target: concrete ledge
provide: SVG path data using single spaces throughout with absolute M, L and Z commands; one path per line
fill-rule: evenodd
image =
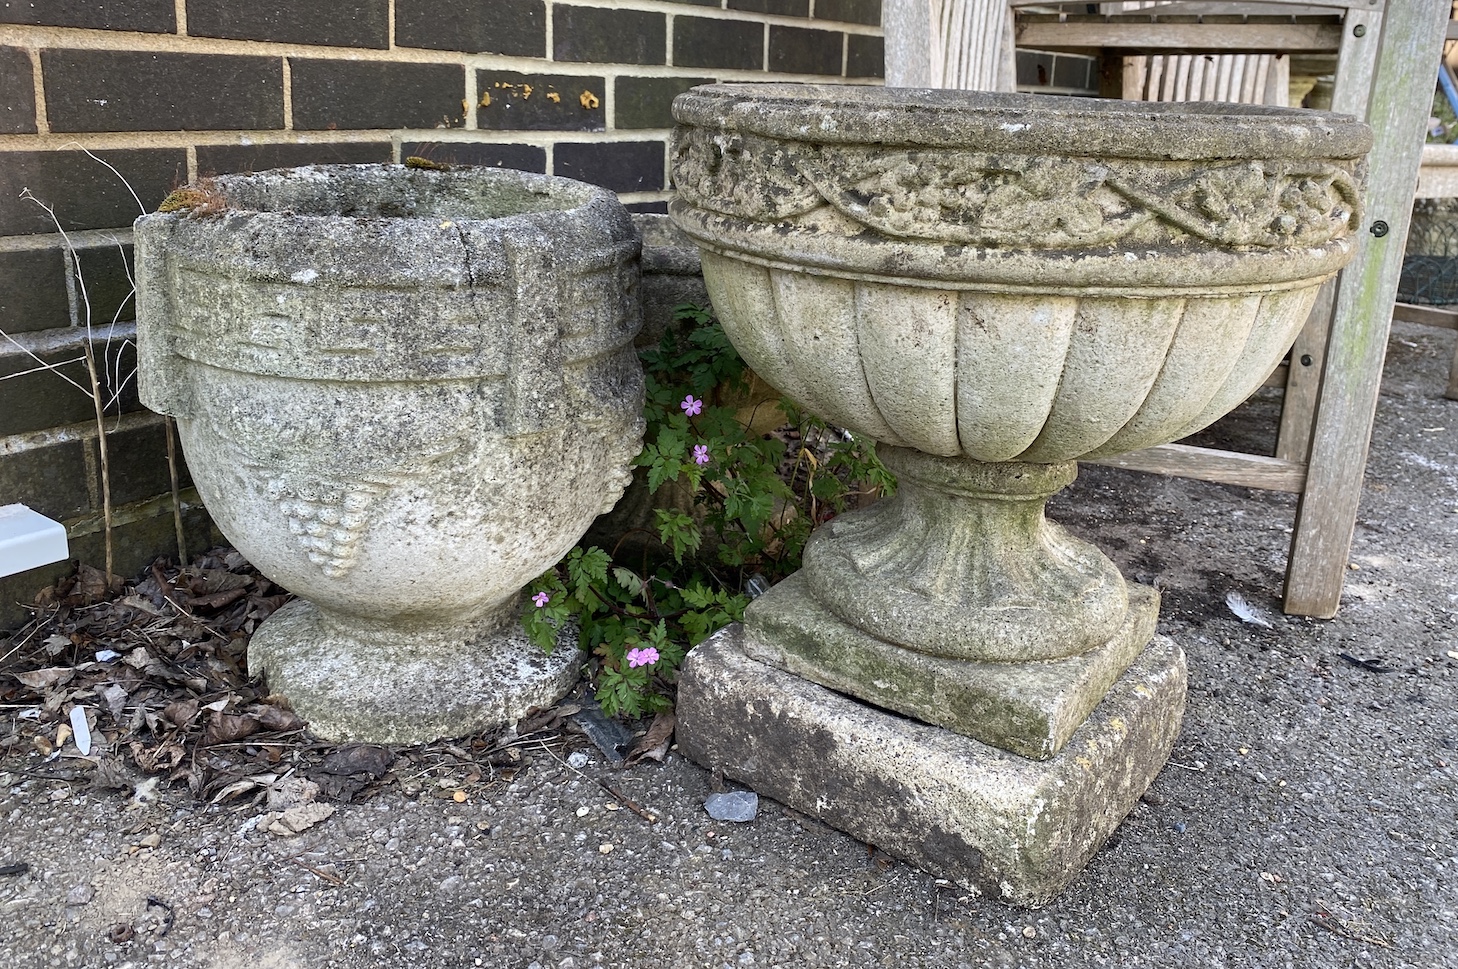
M 743 651 L 743 626 L 733 625 L 695 648 L 679 674 L 678 737 L 681 750 L 693 760 L 969 890 L 1014 904 L 1036 907 L 1047 903 L 1086 865 L 1148 787 L 1165 762 L 1177 736 L 1185 703 L 1186 669 L 1182 649 L 1170 639 L 1156 636 L 1058 756 L 1038 763 L 934 727 L 881 711 L 749 658 Z

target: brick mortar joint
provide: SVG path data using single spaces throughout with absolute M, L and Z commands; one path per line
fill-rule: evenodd
M 104 345 L 135 340 L 136 330 L 135 322 L 93 324 L 88 331 L 85 326 L 74 326 L 11 334 L 0 345 L 0 360 L 11 357 L 29 360 L 31 352 L 37 355 L 79 349 L 88 341 L 94 345 Z
M 172 515 L 172 497 L 170 493 L 164 493 L 113 508 L 112 518 L 113 528 Z M 62 520 L 70 540 L 102 531 L 105 527 L 103 515 L 94 511 L 92 513 Z M 195 486 L 181 489 L 178 498 L 184 512 L 205 506 Z
M 76 230 L 67 230 L 66 237 L 54 232 L 19 235 L 0 236 L 0 253 L 66 249 L 69 245 L 82 250 L 118 244 L 128 245 L 132 243 L 132 228 L 124 227 Z
M 25 49 L 31 63 L 32 79 L 34 121 L 37 129 L 36 134 L 50 134 L 48 113 L 43 80 L 43 73 L 39 47 L 31 47 Z
M 73 443 L 95 440 L 98 432 L 96 423 L 93 419 L 39 430 L 0 436 L 0 460 L 6 457 Z M 108 434 L 121 433 L 162 426 L 166 417 L 144 409 L 117 415 L 108 415 L 106 425 Z

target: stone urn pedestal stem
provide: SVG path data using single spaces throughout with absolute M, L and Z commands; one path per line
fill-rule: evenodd
M 1060 750 L 1153 636 L 1159 597 L 1148 587 L 1128 587 L 1115 566 L 1096 548 L 1043 517 L 1045 500 L 1075 478 L 1075 465 L 991 464 L 886 447 L 877 452 L 899 479 L 896 495 L 817 529 L 806 548 L 803 570 L 753 603 L 745 615 L 747 655 L 862 700 L 1031 758 L 1045 760 Z
M 1030 907 L 1046 903 L 1086 865 L 1155 778 L 1176 743 L 1185 704 L 1186 663 L 1179 645 L 1156 634 L 1158 593 L 1125 581 L 1104 554 L 1044 518 L 1046 499 L 1075 480 L 1077 461 L 1170 442 L 1209 425 L 1256 390 L 1279 362 L 1307 317 L 1319 287 L 1353 255 L 1368 129 L 1346 117 L 1247 105 L 1142 103 L 948 91 L 728 84 L 700 87 L 675 99 L 673 220 L 700 246 L 707 290 L 732 342 L 756 373 L 809 411 L 872 440 L 900 483 L 895 496 L 825 524 L 806 544 L 803 569 L 750 604 L 744 619 L 693 650 L 680 673 L 679 744 L 690 758 L 973 891 Z

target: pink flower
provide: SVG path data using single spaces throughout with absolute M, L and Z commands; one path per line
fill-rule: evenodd
M 695 463 L 701 465 L 709 463 L 710 459 L 707 445 L 694 445 L 693 452 L 693 456 Z
M 536 607 L 541 608 L 548 604 L 550 597 L 548 593 L 543 591 L 535 594 L 532 598 L 532 600 Z
M 645 647 L 630 650 L 626 656 L 629 668 L 651 665 L 659 660 L 659 654 L 655 647 Z
M 694 416 L 699 414 L 702 409 L 702 400 L 694 398 L 690 393 L 680 404 L 680 406 L 688 416 Z

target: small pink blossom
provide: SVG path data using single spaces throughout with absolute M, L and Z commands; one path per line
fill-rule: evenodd
M 679 405 L 689 417 L 697 415 L 701 412 L 703 401 L 695 398 L 690 393 Z
M 701 465 L 709 463 L 710 459 L 707 445 L 694 445 L 693 452 L 693 456 L 695 463 Z
M 548 604 L 550 597 L 548 593 L 541 591 L 532 596 L 532 600 L 536 607 L 541 608 Z
M 626 655 L 628 666 L 631 668 L 651 665 L 659 660 L 659 654 L 655 647 L 644 647 L 630 650 Z

